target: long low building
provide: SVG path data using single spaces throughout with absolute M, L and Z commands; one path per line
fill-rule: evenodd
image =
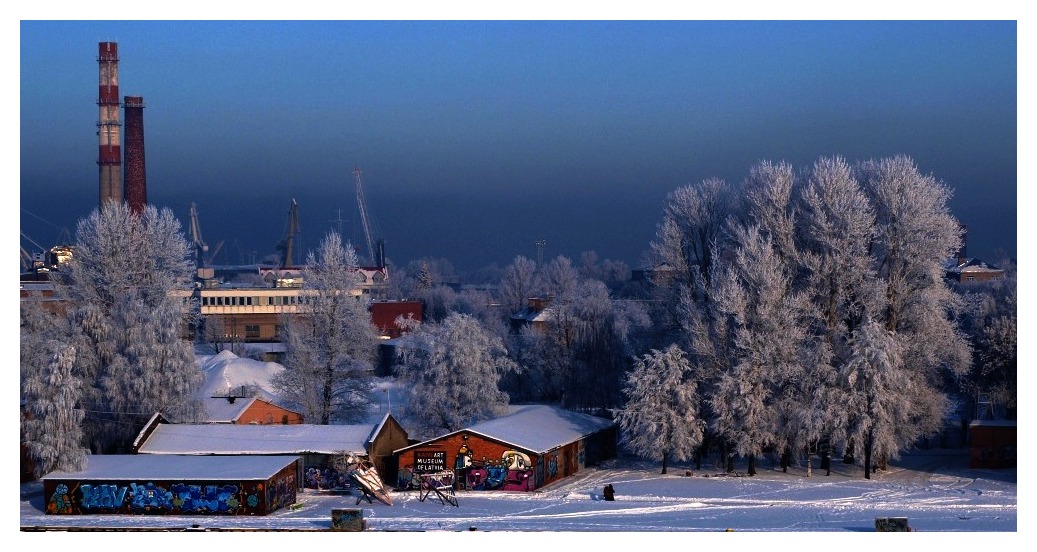
M 155 415 L 134 441 L 133 450 L 139 455 L 246 456 L 255 455 L 276 455 L 301 457 L 299 486 L 335 487 L 320 482 L 335 481 L 348 482 L 348 478 L 342 479 L 344 470 L 336 468 L 336 462 L 344 455 L 350 454 L 370 460 L 383 478 L 388 475 L 395 480 L 396 468 L 394 450 L 409 443 L 406 431 L 391 414 L 386 414 L 379 423 L 348 425 L 288 424 L 258 425 L 218 424 L 169 424 L 159 415 Z
M 77 471 L 54 471 L 41 478 L 44 489 L 45 510 L 47 514 L 156 514 L 265 515 L 296 503 L 298 458 L 279 456 L 240 456 L 231 458 L 198 456 L 89 455 L 84 469 Z
M 531 491 L 575 473 L 587 466 L 596 464 L 616 455 L 617 425 L 615 421 L 546 405 L 511 406 L 511 412 L 503 417 L 482 422 L 442 436 L 396 450 L 400 467 L 397 484 L 402 487 L 408 478 L 417 478 L 421 475 L 452 471 L 457 488 L 471 490 L 500 490 Z

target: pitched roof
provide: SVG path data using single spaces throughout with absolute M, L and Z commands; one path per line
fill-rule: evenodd
M 217 397 L 209 397 L 202 400 L 207 412 L 207 416 L 206 421 L 210 423 L 236 423 L 247 410 L 247 409 L 257 402 L 263 402 L 276 407 L 291 411 L 271 402 L 257 397 L 238 397 L 231 400 L 227 397 L 215 396 Z
M 515 446 L 516 448 L 540 454 L 574 442 L 615 425 L 616 421 L 546 405 L 519 405 L 510 407 L 509 415 L 481 422 L 455 432 L 397 450 L 396 453 L 423 445 L 429 442 L 460 433 L 472 433 Z
M 1004 271 L 981 260 L 976 258 L 962 260 L 955 260 L 948 263 L 946 270 L 949 273 L 984 272 L 995 272 L 1000 273 Z
M 239 480 L 266 479 L 274 475 L 294 461 L 297 457 L 271 456 L 244 456 L 232 458 L 205 456 L 143 456 L 131 454 L 117 455 L 89 455 L 84 469 L 80 471 L 54 471 L 42 477 L 41 480 L 54 479 L 152 480 L 171 479 L 198 480 L 212 480 L 235 479 Z
M 141 454 L 239 455 L 288 454 L 335 454 L 343 451 L 366 455 L 370 441 L 375 431 L 384 421 L 377 424 L 336 425 L 294 424 L 280 425 L 196 424 L 158 424 L 142 443 L 137 452 Z

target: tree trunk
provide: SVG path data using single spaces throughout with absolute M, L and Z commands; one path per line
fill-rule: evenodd
M 809 446 L 805 449 L 806 459 L 806 476 L 811 478 L 812 472 L 812 457 L 811 452 Z
M 728 443 L 725 447 L 726 453 L 726 462 L 725 469 L 726 473 L 730 473 L 734 472 L 734 451 L 732 446 Z
M 748 468 L 747 472 L 749 476 L 756 476 L 755 461 L 755 455 L 749 455 L 748 460 Z
M 865 445 L 864 457 L 865 479 L 871 479 L 871 462 L 873 441 L 872 432 L 873 431 L 869 430 Z
M 787 473 L 788 468 L 791 462 L 791 452 L 787 447 L 783 452 L 781 456 L 781 464 L 782 472 Z
M 668 451 L 663 453 L 662 460 L 662 474 L 667 474 L 667 473 L 669 453 Z

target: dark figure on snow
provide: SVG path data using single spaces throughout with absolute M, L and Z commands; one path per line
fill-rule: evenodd
M 614 489 L 612 484 L 608 484 L 604 487 L 603 494 L 604 500 L 609 501 L 614 501 Z

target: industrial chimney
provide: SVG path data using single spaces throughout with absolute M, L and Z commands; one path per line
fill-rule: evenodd
M 120 144 L 118 65 L 117 43 L 102 41 L 99 45 L 99 92 L 98 96 L 99 116 L 98 126 L 99 148 L 98 162 L 100 175 L 99 192 L 99 207 L 110 201 L 123 202 L 123 189 Z
M 123 102 L 125 118 L 125 166 L 124 170 L 125 192 L 125 199 L 131 212 L 138 213 L 142 212 L 147 202 L 143 118 L 143 110 L 144 106 L 143 97 L 137 96 L 125 96 Z

